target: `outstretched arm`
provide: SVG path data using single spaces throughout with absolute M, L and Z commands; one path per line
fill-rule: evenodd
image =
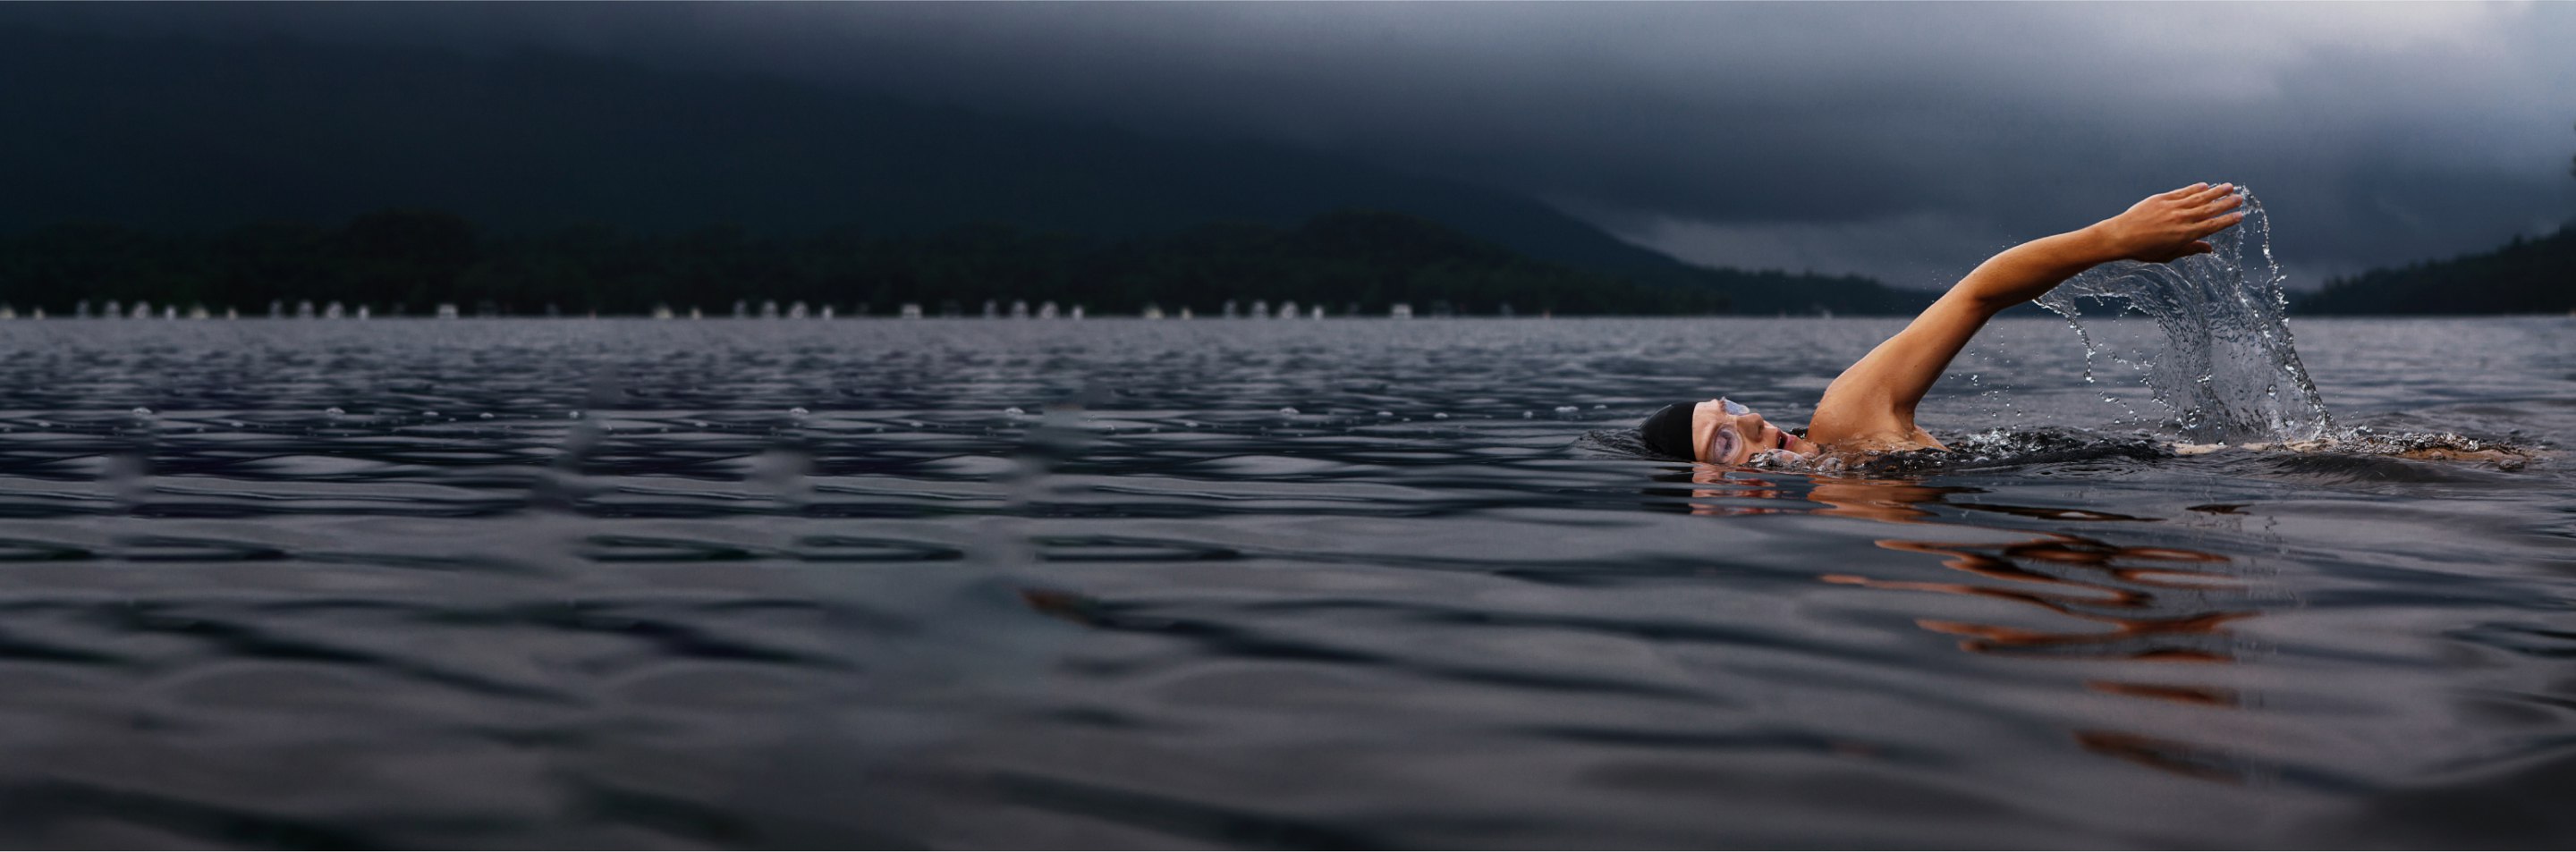
M 2119 215 L 2080 230 L 2038 239 L 2007 249 L 1976 268 L 1902 330 L 1845 370 L 1827 389 L 1810 424 L 1808 439 L 1821 445 L 1855 447 L 1938 446 L 1914 424 L 1915 407 L 1966 344 L 1997 312 L 2041 295 L 2068 279 L 2100 263 L 2122 259 L 2161 263 L 2212 250 L 2202 238 L 2239 222 L 2245 214 L 2232 211 L 2243 203 L 2232 185 L 2197 184 L 2146 198 Z

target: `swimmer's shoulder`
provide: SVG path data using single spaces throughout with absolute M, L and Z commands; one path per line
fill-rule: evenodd
M 1946 450 L 1946 446 L 1915 424 L 1910 411 L 1900 411 L 1891 405 L 1865 405 L 1837 397 L 1829 390 L 1827 399 L 1821 402 L 1811 418 L 1805 437 L 1827 453 L 1846 455 L 1878 454 L 1929 449 Z

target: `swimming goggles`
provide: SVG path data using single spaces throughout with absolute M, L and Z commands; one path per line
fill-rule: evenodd
M 1717 463 L 1728 463 L 1737 449 L 1746 441 L 1732 419 L 1719 424 L 1711 433 L 1703 455 L 1703 461 Z M 1718 401 L 1724 414 L 1738 417 L 1752 413 L 1748 407 L 1721 397 Z

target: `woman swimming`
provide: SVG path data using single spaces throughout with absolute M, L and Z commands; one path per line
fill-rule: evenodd
M 1803 437 L 1783 430 L 1742 405 L 1723 399 L 1668 405 L 1640 423 L 1640 438 L 1649 449 L 1669 457 L 1739 466 L 1764 453 L 1852 455 L 1945 447 L 1913 421 L 1916 406 L 1970 339 L 1998 312 L 2042 295 L 2076 275 L 2101 264 L 2122 259 L 2162 263 L 2213 250 L 2205 238 L 2242 221 L 2243 199 L 2232 184 L 2196 184 L 2143 199 L 2121 214 L 2079 230 L 2021 243 L 1994 256 L 1969 273 L 1907 326 L 1846 369 L 1827 388 Z

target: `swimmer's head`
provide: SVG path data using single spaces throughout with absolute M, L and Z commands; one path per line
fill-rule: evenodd
M 1640 437 L 1649 450 L 1673 458 L 1738 466 L 1766 451 L 1783 450 L 1804 455 L 1816 452 L 1816 445 L 1767 423 L 1762 416 L 1741 405 L 1722 398 L 1694 403 L 1678 403 L 1664 407 L 1645 419 L 1639 426 Z

